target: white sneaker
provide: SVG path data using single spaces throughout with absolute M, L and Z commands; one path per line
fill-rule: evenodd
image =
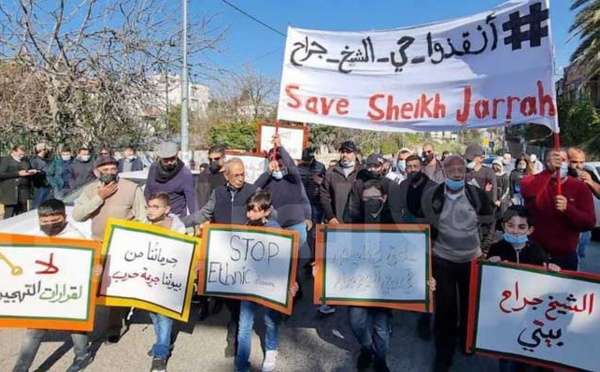
M 327 315 L 332 314 L 336 312 L 336 310 L 335 308 L 328 305 L 324 305 L 324 304 L 318 308 L 318 312 L 322 313 Z
M 275 369 L 278 355 L 278 352 L 275 350 L 267 350 L 265 356 L 262 367 L 262 372 L 270 372 L 274 370 Z

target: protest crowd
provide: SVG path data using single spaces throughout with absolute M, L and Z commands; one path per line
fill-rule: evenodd
M 62 148 L 55 160 L 49 160 L 49 147 L 42 143 L 35 146 L 35 155 L 27 159 L 25 147 L 17 146 L 0 163 L 0 184 L 6 219 L 27 211 L 27 201 L 32 198 L 39 217 L 39 235 L 66 238 L 83 238 L 66 217 L 65 206 L 60 200 L 70 190 L 84 186 L 70 217 L 76 221 L 91 220 L 91 238 L 103 241 L 107 219 L 114 218 L 138 221 L 185 233 L 187 229 L 213 223 L 262 226 L 299 232 L 301 267 L 313 274 L 319 270 L 315 263 L 315 236 L 318 225 L 358 224 L 357 230 L 366 224 L 428 224 L 431 229 L 432 279 L 427 284 L 434 294 L 434 314 L 423 313 L 415 327 L 421 338 L 435 341 L 435 371 L 449 371 L 456 352 L 471 354 L 466 346 L 471 267 L 471 260 L 505 261 L 539 266 L 556 272 L 563 270 L 578 271 L 578 263 L 585 255 L 589 232 L 595 225 L 593 198 L 600 196 L 600 181 L 584 166 L 586 153 L 577 148 L 548 151 L 542 159 L 544 168 L 536 171 L 529 155 L 521 154 L 512 161 L 510 154 L 495 158 L 489 168 L 483 165 L 486 154 L 480 145 L 470 143 L 463 154 L 445 154 L 442 160 L 431 143 L 423 143 L 420 153 L 403 147 L 393 159 L 373 152 L 362 161 L 357 158 L 358 148 L 350 139 L 341 143 L 339 160 L 328 167 L 316 160 L 314 149 L 305 148 L 299 160 L 293 160 L 278 136 L 273 135 L 273 147 L 267 155 L 268 168 L 253 184 L 245 181 L 245 164 L 237 157 L 226 154 L 226 145 L 214 146 L 208 152 L 209 162 L 195 184 L 191 172 L 178 157 L 178 144 L 163 141 L 157 152 L 158 159 L 150 165 L 143 192 L 138 184 L 118 176 L 122 172 L 144 169 L 131 148 L 124 150 L 125 157 L 117 161 L 106 149 L 93 160 L 88 149 L 79 149 L 75 160 L 67 148 Z M 396 352 L 389 349 L 391 308 L 348 306 L 349 325 L 360 349 L 356 362 L 357 370 L 389 371 L 385 355 Z M 219 312 L 223 303 L 230 313 L 225 356 L 234 358 L 232 370 L 249 371 L 250 338 L 255 312 L 263 307 L 252 302 L 215 297 L 213 312 Z M 151 313 L 157 339 L 150 353 L 153 357 L 151 371 L 166 371 L 168 356 L 177 345 L 171 344 L 171 330 L 174 320 L 164 315 Z M 278 330 L 283 314 L 267 308 L 263 317 L 267 328 L 263 372 L 276 370 Z M 30 329 L 12 371 L 29 371 L 46 330 Z M 112 345 L 119 342 L 129 308 L 110 307 L 105 342 Z M 70 372 L 82 370 L 93 361 L 85 332 L 72 333 L 75 355 Z M 197 319 L 202 322 L 209 314 L 209 298 L 194 295 L 194 301 L 199 303 Z M 501 359 L 500 371 L 525 371 L 528 365 Z M 332 317 L 342 307 L 323 304 L 314 309 Z M 297 301 L 302 298 L 302 288 L 296 281 L 289 289 Z M 557 182 L 561 185 L 561 194 L 557 194 Z
M 600 292 L 600 275 L 579 271 L 596 225 L 595 199 L 600 199 L 599 169 L 585 162 L 600 150 L 598 109 L 582 100 L 586 88 L 599 105 L 599 0 L 572 0 L 571 10 L 580 9 L 570 31 L 580 42 L 558 82 L 548 0 L 512 0 L 471 16 L 395 29 L 356 31 L 313 30 L 289 25 L 284 34 L 225 0 L 228 6 L 286 38 L 278 48 L 234 69 L 284 50 L 279 91 L 248 71 L 248 84 L 223 87 L 223 96 L 232 93 L 231 105 L 189 85 L 187 54 L 198 53 L 194 68 L 206 68 L 205 53 L 218 51 L 215 43 L 193 36 L 188 50 L 187 1 L 183 2 L 183 31 L 167 37 L 167 18 L 154 21 L 143 12 L 165 13 L 152 2 L 126 2 L 100 10 L 76 4 L 67 21 L 63 6 L 40 17 L 34 11 L 46 2 L 25 2 L 0 8 L 7 21 L 28 27 L 21 34 L 3 25 L 0 43 L 23 41 L 11 57 L 32 72 L 36 101 L 22 101 L 21 83 L 0 95 L 2 120 L 10 118 L 0 151 L 8 154 L 0 160 L 0 327 L 22 329 L 19 348 L 9 357 L 13 372 L 38 370 L 41 343 L 61 331 L 69 334 L 74 355 L 66 372 L 103 369 L 104 350 L 126 351 L 131 358 L 110 360 L 112 366 L 135 359 L 128 332 L 135 314 L 148 319 L 148 360 L 133 368 L 161 372 L 178 370 L 180 354 L 199 371 L 290 371 L 319 371 L 313 360 L 329 351 L 310 343 L 291 352 L 281 345 L 299 345 L 302 331 L 286 322 L 301 318 L 298 304 L 306 305 L 324 328 L 340 320 L 329 333 L 354 345 L 346 355 L 354 371 L 475 371 L 482 360 L 499 372 L 600 371 L 600 312 L 593 307 Z M 194 364 L 208 355 L 179 353 L 185 345 L 176 335 L 184 327 L 222 357 L 224 365 Z M 463 133 L 497 127 L 476 139 L 451 135 L 446 152 L 425 133 Z M 419 353 L 415 342 L 397 348 L 393 343 L 406 335 L 406 326 L 434 353 Z M 231 48 L 240 56 L 268 40 L 244 31 L 242 48 Z M 164 43 L 128 39 L 129 34 L 163 35 Z M 198 18 L 189 28 L 212 36 L 214 28 Z M 128 25 L 121 31 L 110 30 L 112 11 Z M 12 107 L 24 109 L 36 126 L 25 126 Z M 260 366 L 251 354 L 259 331 L 261 340 Z M 223 328 L 224 339 L 203 336 L 215 325 Z M 184 46 L 181 61 L 171 51 L 180 38 Z M 43 27 L 53 30 L 41 44 L 35 41 Z M 267 110 L 260 106 L 278 92 L 277 104 Z M 188 117 L 191 100 L 197 108 L 194 127 Z M 189 148 L 206 150 L 207 158 L 190 156 Z M 92 54 L 87 61 L 74 47 L 79 44 Z M 181 63 L 181 80 L 168 72 Z M 6 68 L 3 87 L 11 81 L 13 70 Z M 181 91 L 173 107 L 168 92 Z M 240 119 L 242 111 L 252 111 L 252 119 Z M 43 105 L 39 114 L 29 114 L 34 105 Z M 350 9 L 337 6 L 328 7 L 341 14 Z M 38 142 L 35 146 L 14 144 L 26 140 Z M 342 128 L 329 133 L 318 125 Z M 577 106 L 557 97 L 581 100 Z M 55 20 L 55 26 L 30 26 Z M 316 157 L 330 153 L 324 165 Z M 82 19 L 81 33 L 71 30 Z M 158 88 L 150 93 L 143 80 Z M 70 31 L 60 42 L 61 28 Z M 144 9 L 138 16 L 129 7 Z

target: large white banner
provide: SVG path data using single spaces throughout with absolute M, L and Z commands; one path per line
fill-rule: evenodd
M 383 131 L 447 131 L 537 122 L 558 131 L 553 70 L 553 52 L 548 0 L 512 0 L 489 11 L 468 17 L 415 27 L 381 31 L 357 32 L 334 32 L 288 28 L 277 119 Z
M 600 349 L 600 313 L 596 308 L 595 299 L 600 296 L 600 277 L 580 273 L 562 274 L 554 274 L 542 269 L 537 270 L 524 267 L 478 263 L 471 281 L 473 293 L 470 319 L 471 343 L 475 351 L 493 354 L 507 358 L 525 360 L 535 364 L 543 364 L 555 368 L 565 367 L 593 371 L 600 371 L 600 359 L 597 354 Z

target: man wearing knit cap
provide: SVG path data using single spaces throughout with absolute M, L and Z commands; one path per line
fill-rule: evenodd
M 86 186 L 80 196 L 76 201 L 71 215 L 75 221 L 81 222 L 91 219 L 92 239 L 102 242 L 104 235 L 107 218 L 142 221 L 146 218 L 145 200 L 140 187 L 135 183 L 118 177 L 118 162 L 110 156 L 104 156 L 97 159 L 94 163 L 94 172 L 97 179 Z M 110 307 L 109 312 L 109 317 L 106 330 L 107 336 L 107 343 L 114 343 L 118 342 L 121 334 L 122 322 L 128 311 L 128 308 Z
M 171 202 L 171 212 L 180 217 L 184 217 L 197 211 L 196 195 L 194 187 L 194 181 L 192 173 L 178 157 L 178 145 L 170 141 L 166 141 L 159 144 L 158 154 L 159 160 L 153 163 L 149 170 L 146 185 L 144 191 L 144 197 L 148 200 L 151 195 L 163 192 L 169 195 Z

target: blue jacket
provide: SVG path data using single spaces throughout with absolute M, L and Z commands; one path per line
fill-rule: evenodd
M 139 171 L 143 170 L 143 164 L 140 158 L 136 156 L 132 161 L 131 163 L 132 163 L 131 171 Z M 121 173 L 123 172 L 125 158 L 122 158 L 118 160 L 118 172 Z
M 60 158 L 53 160 L 46 170 L 46 179 L 53 189 L 61 190 L 69 188 L 69 166 L 72 162 L 72 160 L 66 162 Z

